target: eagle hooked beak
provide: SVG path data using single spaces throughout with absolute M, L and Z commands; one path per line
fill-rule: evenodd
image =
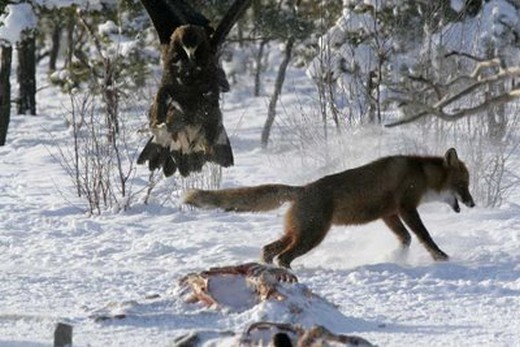
M 191 61 L 195 60 L 195 52 L 197 48 L 198 47 L 187 47 L 183 45 L 183 48 L 189 60 Z

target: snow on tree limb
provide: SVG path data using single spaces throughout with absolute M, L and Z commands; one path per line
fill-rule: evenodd
M 37 18 L 31 5 L 26 3 L 17 4 L 7 5 L 7 15 L 0 16 L 0 23 L 4 23 L 0 28 L 0 41 L 6 41 L 13 45 L 14 45 L 21 40 L 22 34 L 25 30 L 29 30 L 35 28 L 37 24 Z
M 36 28 L 38 21 L 37 15 L 33 9 L 38 7 L 49 8 L 60 8 L 73 6 L 93 10 L 95 9 L 100 10 L 104 7 L 99 0 L 35 0 L 30 3 L 26 3 L 10 4 L 6 6 L 6 14 L 0 14 L 0 43 L 14 45 L 22 40 L 22 32 Z
M 428 115 L 432 115 L 446 121 L 455 121 L 465 117 L 478 114 L 493 106 L 501 105 L 512 101 L 520 97 L 520 88 L 516 88 L 498 95 L 492 96 L 486 99 L 481 103 L 472 106 L 460 108 L 453 108 L 454 104 L 471 95 L 483 87 L 490 86 L 520 76 L 520 67 L 500 68 L 497 73 L 482 78 L 482 72 L 487 68 L 500 66 L 498 59 L 485 60 L 478 63 L 473 71 L 468 75 L 458 76 L 445 84 L 441 86 L 437 85 L 434 88 L 437 94 L 445 95 L 441 99 L 432 105 L 428 105 L 417 100 L 413 100 L 394 98 L 394 101 L 406 106 L 411 106 L 420 111 L 415 114 L 398 121 L 384 125 L 388 128 L 410 123 Z M 469 82 L 461 89 L 452 91 L 459 82 L 464 80 Z

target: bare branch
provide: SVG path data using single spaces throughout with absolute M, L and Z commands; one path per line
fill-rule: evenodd
M 439 100 L 442 96 L 442 93 L 440 89 L 440 86 L 436 85 L 433 81 L 427 79 L 422 76 L 414 76 L 408 75 L 410 76 L 406 76 L 412 81 L 421 83 L 427 85 L 424 89 L 420 91 L 420 93 L 424 93 L 425 91 L 429 89 L 433 89 L 436 95 Z
M 490 107 L 504 104 L 512 101 L 520 97 L 520 89 L 514 89 L 506 93 L 491 97 L 480 104 L 476 106 L 461 109 L 455 112 L 447 112 L 445 109 L 464 98 L 476 92 L 478 89 L 496 84 L 508 79 L 520 76 L 520 67 L 515 67 L 503 69 L 498 58 L 479 62 L 473 71 L 468 75 L 457 76 L 453 80 L 449 81 L 443 86 L 446 90 L 439 89 L 433 83 L 429 83 L 436 92 L 437 95 L 443 95 L 445 96 L 431 106 L 418 101 L 412 100 L 401 100 L 404 104 L 413 106 L 420 111 L 416 114 L 401 120 L 384 125 L 387 127 L 393 127 L 409 123 L 428 115 L 432 115 L 447 121 L 454 121 L 464 117 L 477 114 L 484 111 Z M 483 70 L 491 67 L 501 67 L 497 73 L 484 77 L 481 75 Z M 460 90 L 450 92 L 459 82 L 465 80 L 471 82 Z M 426 83 L 422 80 L 419 81 Z
M 456 51 L 452 51 L 450 52 L 445 54 L 444 57 L 444 58 L 448 58 L 455 55 L 456 56 L 460 56 L 465 57 L 478 62 L 482 62 L 488 60 L 486 59 L 477 57 L 468 53 Z
M 450 114 L 445 113 L 441 112 L 437 114 L 441 119 L 448 121 L 454 121 L 464 117 L 480 113 L 492 106 L 498 106 L 512 101 L 520 97 L 520 89 L 515 89 L 510 92 L 493 97 L 478 105 L 473 107 L 461 109 L 460 111 Z

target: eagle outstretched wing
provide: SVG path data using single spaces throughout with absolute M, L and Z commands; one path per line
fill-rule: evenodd
M 199 171 L 207 161 L 213 162 L 225 167 L 233 165 L 233 155 L 230 143 L 222 121 L 222 115 L 219 102 L 220 94 L 229 90 L 229 85 L 224 72 L 218 63 L 220 48 L 227 35 L 238 19 L 249 7 L 251 0 L 236 0 L 230 8 L 215 30 L 211 27 L 208 19 L 194 9 L 183 0 L 141 0 L 149 15 L 157 31 L 161 44 L 161 54 L 163 73 L 159 88 L 149 111 L 149 123 L 152 136 L 140 154 L 137 163 L 142 164 L 147 162 L 150 170 L 162 169 L 166 177 L 178 171 L 184 177 L 195 171 Z

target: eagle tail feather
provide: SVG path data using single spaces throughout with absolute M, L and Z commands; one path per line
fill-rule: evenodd
M 177 165 L 171 153 L 169 153 L 164 162 L 163 168 L 163 172 L 166 177 L 168 177 L 174 174 L 177 169 Z
M 192 172 L 197 172 L 201 171 L 201 170 L 204 165 L 206 161 L 205 155 L 201 152 L 192 152 L 188 153 L 182 154 L 179 153 L 177 157 L 177 161 L 179 172 L 181 176 L 186 177 Z
M 234 161 L 233 154 L 230 142 L 227 134 L 225 129 L 222 124 L 218 130 L 219 132 L 216 143 L 213 145 L 213 149 L 212 153 L 209 157 L 208 160 L 218 164 L 224 167 L 228 167 L 234 165 Z
M 147 162 L 150 172 L 161 168 L 166 177 L 173 175 L 177 170 L 184 177 L 188 176 L 193 172 L 200 172 L 207 161 L 210 161 L 224 167 L 228 167 L 234 164 L 233 154 L 230 142 L 224 127 L 221 124 L 217 129 L 217 135 L 216 139 L 210 147 L 208 151 L 190 151 L 185 148 L 182 150 L 172 150 L 170 145 L 166 147 L 162 144 L 155 142 L 155 137 L 150 138 L 137 159 L 137 164 L 143 164 Z
M 143 164 L 147 161 L 149 156 L 151 155 L 154 150 L 155 152 L 157 146 L 152 142 L 153 138 L 154 137 L 151 137 L 141 152 L 137 160 L 138 165 L 139 164 Z
M 137 164 L 144 164 L 147 160 L 150 171 L 153 171 L 161 167 L 166 155 L 168 154 L 167 150 L 158 144 L 153 142 L 153 138 L 152 136 L 141 152 L 137 160 Z

